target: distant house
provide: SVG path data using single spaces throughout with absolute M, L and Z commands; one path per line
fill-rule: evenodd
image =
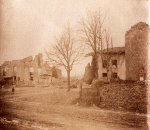
M 103 78 L 114 79 L 131 80 L 138 81 L 136 80 L 141 80 L 150 79 L 148 73 L 150 66 L 148 62 L 148 55 L 150 52 L 147 50 L 150 50 L 150 41 L 148 40 L 149 38 L 150 29 L 148 25 L 149 24 L 147 24 L 143 22 L 140 22 L 132 26 L 130 30 L 126 32 L 125 37 L 125 47 L 117 47 L 106 49 L 103 50 L 102 56 L 100 55 L 99 54 L 98 63 L 98 78 Z M 89 56 L 93 56 L 93 53 L 90 53 L 86 55 Z

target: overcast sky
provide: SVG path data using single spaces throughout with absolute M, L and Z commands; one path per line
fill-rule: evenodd
M 114 46 L 125 46 L 125 35 L 126 31 L 130 29 L 130 27 L 137 23 L 142 21 L 148 23 L 149 7 L 149 0 L 0 0 L 0 8 L 1 9 L 0 16 L 0 25 L 1 23 L 0 32 L 0 65 L 5 61 L 18 60 L 26 57 L 32 55 L 33 57 L 39 53 L 43 52 L 44 47 L 51 43 L 52 38 L 54 33 L 59 31 L 65 24 L 69 20 L 74 26 L 80 15 L 81 16 L 85 16 L 87 10 L 95 10 L 96 8 L 100 8 L 102 14 L 107 14 L 107 22 L 110 29 L 113 40 Z M 84 66 L 88 63 L 84 61 L 84 65 L 80 67 L 84 71 Z M 77 72 L 77 67 L 73 73 L 76 74 Z

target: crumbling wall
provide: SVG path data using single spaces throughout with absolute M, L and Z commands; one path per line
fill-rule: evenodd
M 51 82 L 52 69 L 47 63 L 43 64 L 43 57 L 41 53 L 39 53 L 39 54 L 35 56 L 34 61 L 32 56 L 30 56 L 20 60 L 14 60 L 11 62 L 9 61 L 5 61 L 1 66 L 1 70 L 0 68 L 1 74 L 0 72 L 1 76 L 0 79 L 2 79 L 4 75 L 3 76 L 3 71 L 5 71 L 5 76 L 12 77 L 14 81 L 15 80 L 18 81 L 22 81 L 26 84 L 50 84 Z M 61 71 L 61 70 L 56 68 L 57 73 L 59 78 L 62 76 Z
M 21 69 L 22 63 L 20 60 L 13 60 L 11 63 L 11 68 L 10 66 L 11 74 L 12 77 L 16 76 L 16 78 L 21 77 L 22 77 L 23 74 L 22 73 L 20 69 Z
M 91 67 L 89 62 L 85 68 L 84 79 L 84 80 L 87 84 L 91 84 L 94 77 L 93 70 L 92 72 L 92 67 Z
M 29 62 L 33 61 L 33 57 L 32 56 L 28 56 L 30 57 L 27 57 L 21 60 L 21 61 L 25 63 L 25 62 Z
M 33 59 L 32 63 L 33 61 L 32 66 L 34 69 L 34 74 L 33 78 L 34 80 L 34 84 L 38 84 L 40 79 L 40 75 L 38 73 L 39 71 L 37 70 L 41 68 L 42 66 L 43 68 L 43 57 L 41 53 L 39 53 L 39 54 L 35 56 L 34 61 Z
M 11 68 L 10 70 L 11 62 L 9 61 L 5 61 L 1 66 L 1 72 L 2 76 L 7 76 L 7 78 L 10 74 L 11 76 Z
M 130 30 L 126 32 L 125 39 L 125 46 L 126 66 L 126 79 L 129 80 L 139 80 L 139 74 L 141 70 L 144 70 L 145 80 L 146 78 L 147 73 L 148 57 L 148 45 L 150 44 L 148 40 L 149 33 L 150 31 L 149 27 L 146 23 L 142 22 L 140 22 L 133 26 L 132 26 Z

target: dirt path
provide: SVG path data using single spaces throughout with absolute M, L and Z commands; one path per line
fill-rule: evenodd
M 131 115 L 131 113 L 126 113 L 122 114 L 118 112 L 99 110 L 101 109 L 95 107 L 89 108 L 82 107 L 74 105 L 70 105 L 68 102 L 69 99 L 67 98 L 68 94 L 66 90 L 62 90 L 49 88 L 39 88 L 41 89 L 33 88 L 18 88 L 15 93 L 14 95 L 10 94 L 10 89 L 6 90 L 5 89 L 6 93 L 3 97 L 3 99 L 8 106 L 2 109 L 3 112 L 11 113 L 11 118 L 9 123 L 14 125 L 16 129 L 22 130 L 26 129 L 47 130 L 116 130 L 120 129 L 121 130 L 147 130 L 144 126 L 145 120 L 145 116 L 143 115 Z M 75 95 L 69 98 L 73 99 L 79 95 L 75 94 L 74 93 L 78 90 L 74 90 L 70 95 Z M 5 122 L 3 118 L 5 117 L 1 118 L 1 122 Z M 9 115 L 7 115 L 5 120 L 8 120 Z M 127 118 L 124 117 L 128 117 L 127 121 Z M 48 100 L 46 99 L 49 98 Z

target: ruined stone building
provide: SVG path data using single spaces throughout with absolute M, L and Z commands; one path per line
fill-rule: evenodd
M 99 55 L 98 62 L 98 78 L 105 78 L 112 79 L 133 80 L 135 81 L 140 80 L 145 80 L 150 78 L 148 74 L 148 69 L 150 67 L 148 57 L 148 50 L 150 50 L 149 45 L 150 47 L 150 42 L 148 38 L 149 38 L 150 29 L 148 25 L 149 24 L 147 24 L 143 22 L 139 22 L 130 28 L 131 29 L 127 31 L 125 35 L 125 47 L 116 47 L 107 49 L 104 49 L 102 55 Z
M 0 80 L 9 79 L 13 80 L 14 81 L 21 81 L 25 83 L 32 84 L 49 84 L 51 83 L 52 71 L 52 67 L 50 67 L 47 63 L 43 63 L 43 57 L 41 53 L 37 54 L 34 59 L 32 58 L 34 57 L 30 56 L 26 58 L 19 60 L 13 60 L 12 62 L 10 61 L 5 61 L 0 67 Z M 56 68 L 57 71 L 60 71 L 58 75 L 61 77 L 61 70 L 60 70 Z

